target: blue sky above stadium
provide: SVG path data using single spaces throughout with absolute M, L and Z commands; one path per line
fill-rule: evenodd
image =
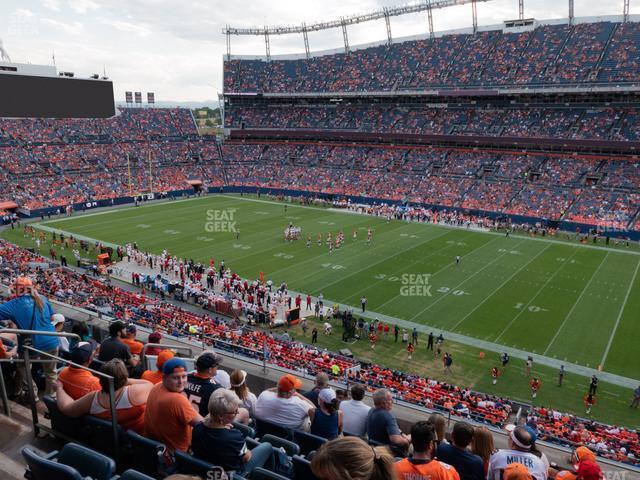
M 226 48 L 221 30 L 225 24 L 242 27 L 309 22 L 334 19 L 340 16 L 362 13 L 382 7 L 405 4 L 402 0 L 326 0 L 322 2 L 307 0 L 248 1 L 192 0 L 179 3 L 173 0 L 3 0 L 0 18 L 0 37 L 13 61 L 51 64 L 54 53 L 58 70 L 73 71 L 82 77 L 105 71 L 114 81 L 116 100 L 123 100 L 125 90 L 154 91 L 159 101 L 202 101 L 215 99 L 222 88 L 222 58 Z M 517 18 L 518 0 L 497 0 L 478 4 L 479 25 L 497 24 L 503 20 Z M 468 27 L 471 23 L 471 6 L 462 6 L 434 12 L 435 30 L 443 30 Z M 525 0 L 525 16 L 540 19 L 567 17 L 567 3 L 554 0 Z M 615 15 L 622 13 L 622 1 L 575 0 L 576 16 Z M 386 39 L 385 23 L 379 20 L 349 28 L 349 41 L 353 45 Z M 426 12 L 392 19 L 393 37 L 422 34 L 427 30 Z M 272 37 L 271 54 L 301 53 L 304 49 L 301 35 Z M 309 34 L 311 50 L 338 48 L 342 45 L 342 32 L 337 30 Z M 264 55 L 264 39 L 257 37 L 234 37 L 232 41 L 232 53 Z M 631 0 L 631 14 L 640 13 L 640 1 Z

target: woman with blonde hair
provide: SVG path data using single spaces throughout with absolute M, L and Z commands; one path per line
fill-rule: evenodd
M 474 434 L 472 439 L 471 448 L 471 452 L 481 457 L 483 461 L 484 474 L 487 476 L 489 459 L 492 453 L 495 453 L 496 450 L 494 446 L 493 437 L 490 431 L 485 427 L 476 427 L 474 430 Z
M 247 371 L 235 369 L 230 375 L 231 390 L 237 395 L 241 402 L 240 406 L 247 409 L 249 412 L 251 417 L 255 417 L 255 406 L 258 398 L 250 391 L 246 381 Z
M 311 469 L 315 476 L 322 480 L 398 480 L 394 459 L 387 447 L 372 447 L 358 437 L 344 437 L 326 442 L 316 453 L 311 462 Z
M 443 415 L 438 413 L 434 413 L 429 416 L 428 421 L 431 422 L 435 429 L 437 438 L 436 445 L 438 445 L 441 443 L 448 443 L 445 437 L 446 427 L 446 421 Z
M 16 326 L 20 329 L 56 333 L 52 322 L 53 310 L 47 299 L 39 295 L 31 279 L 24 277 L 17 277 L 11 286 L 16 297 L 0 306 L 0 320 L 11 320 L 10 327 Z M 59 337 L 34 334 L 27 336 L 23 335 L 19 337 L 18 353 L 22 355 L 24 345 L 30 345 L 34 348 L 55 356 L 58 355 Z M 18 363 L 15 381 L 15 396 L 21 396 L 26 401 L 27 387 L 27 373 L 23 363 Z M 46 382 L 45 395 L 54 396 L 57 375 L 55 369 L 55 363 L 50 362 L 42 365 L 45 375 Z M 39 356 L 31 352 L 32 360 Z M 34 395 L 37 399 L 37 390 Z

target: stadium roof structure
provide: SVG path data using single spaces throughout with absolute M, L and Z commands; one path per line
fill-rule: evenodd
M 431 39 L 435 35 L 434 31 L 432 10 L 468 4 L 472 6 L 472 15 L 473 33 L 477 32 L 477 3 L 491 0 L 416 0 L 408 4 L 392 7 L 387 7 L 364 14 L 341 17 L 335 20 L 296 25 L 254 27 L 256 28 L 240 28 L 227 25 L 221 32 L 226 36 L 227 60 L 231 60 L 231 36 L 264 36 L 266 56 L 267 60 L 271 60 L 270 45 L 270 35 L 303 34 L 305 53 L 308 59 L 311 55 L 308 37 L 308 32 L 337 28 L 342 28 L 345 54 L 350 52 L 347 26 L 381 19 L 385 20 L 388 45 L 392 44 L 393 40 L 390 21 L 391 17 L 427 11 L 429 32 Z M 569 24 L 573 23 L 574 17 L 574 0 L 568 0 L 568 12 Z M 629 18 L 629 8 L 630 0 L 623 0 L 623 21 L 627 22 Z M 519 10 L 519 20 L 524 20 L 524 0 L 518 0 Z

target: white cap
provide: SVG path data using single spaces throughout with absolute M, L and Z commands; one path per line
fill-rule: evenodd
M 318 395 L 318 398 L 327 404 L 331 403 L 335 398 L 336 400 L 336 391 L 331 388 L 323 388 L 325 389 L 321 389 Z
M 60 323 L 64 323 L 65 321 L 65 316 L 59 313 L 55 313 L 57 314 L 53 314 L 51 318 L 51 322 L 54 326 Z

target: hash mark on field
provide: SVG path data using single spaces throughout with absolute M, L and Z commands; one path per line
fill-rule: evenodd
M 499 256 L 495 258 L 491 261 L 487 263 L 479 270 L 478 270 L 473 274 L 467 277 L 461 282 L 452 289 L 457 290 L 462 285 L 472 278 L 480 273 L 489 266 L 493 264 L 503 256 L 506 254 L 504 253 Z M 444 298 L 447 298 L 448 294 L 445 294 L 440 297 L 432 302 L 419 312 L 409 320 L 412 321 L 428 310 L 434 305 Z M 525 240 L 521 240 L 516 246 L 521 244 Z M 483 245 L 487 245 L 492 242 L 488 242 Z
M 526 312 L 528 308 L 532 303 L 540 294 L 554 277 L 563 269 L 566 263 L 562 263 L 564 264 L 554 272 L 546 281 L 531 300 L 529 301 L 507 325 L 494 341 L 496 343 L 519 317 L 525 310 Z M 576 249 L 571 255 L 571 258 L 578 250 Z
M 584 294 L 591 284 L 602 266 L 609 255 L 609 252 L 607 252 L 594 272 L 588 282 L 583 289 L 580 295 L 576 300 L 568 313 L 552 339 L 547 347 L 543 353 L 545 356 L 549 350 L 558 337 L 561 331 L 564 327 L 569 318 L 572 314 L 577 305 L 578 305 Z
M 600 364 L 602 368 L 603 368 L 615 335 L 616 333 L 625 308 L 631 291 L 639 270 L 640 268 L 640 260 L 637 265 L 630 283 L 629 284 L 628 289 L 618 315 L 612 332 L 607 345 Z

